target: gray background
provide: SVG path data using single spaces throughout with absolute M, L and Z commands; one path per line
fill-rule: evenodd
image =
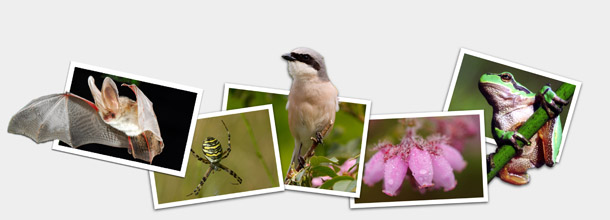
M 51 143 L 37 145 L 25 137 L 0 132 L 3 144 L 0 155 L 2 218 L 54 217 L 103 219 L 117 217 L 136 219 L 187 219 L 225 217 L 326 218 L 366 219 L 382 217 L 460 217 L 476 219 L 533 217 L 550 215 L 575 216 L 602 214 L 608 191 L 605 159 L 609 153 L 604 123 L 609 123 L 604 114 L 608 99 L 602 96 L 608 83 L 609 42 L 607 6 L 587 2 L 571 5 L 552 2 L 513 2 L 506 4 L 439 2 L 421 3 L 383 2 L 364 4 L 348 1 L 339 2 L 311 1 L 297 3 L 252 1 L 213 3 L 174 2 L 168 3 L 109 1 L 102 3 L 31 1 L 0 3 L 0 73 L 3 78 L 0 127 L 6 128 L 10 117 L 30 100 L 43 95 L 63 91 L 70 60 L 205 89 L 201 113 L 220 111 L 224 82 L 283 89 L 289 89 L 290 79 L 280 55 L 298 46 L 310 46 L 325 55 L 330 78 L 338 88 L 341 96 L 373 100 L 372 114 L 442 111 L 460 46 L 580 81 L 583 85 L 561 161 L 556 167 L 529 171 L 533 181 L 525 187 L 514 187 L 495 180 L 489 187 L 489 203 L 349 210 L 347 198 L 298 192 L 285 192 L 154 211 L 147 171 L 50 150 Z

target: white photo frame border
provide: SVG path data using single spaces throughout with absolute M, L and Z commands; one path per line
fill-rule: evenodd
M 484 110 L 468 110 L 464 111 L 435 112 L 417 113 L 391 114 L 371 115 L 371 120 L 397 119 L 410 118 L 444 117 L 451 116 L 479 115 L 479 123 L 481 143 L 481 179 L 483 187 L 483 197 L 467 198 L 441 199 L 422 200 L 412 201 L 403 201 L 381 202 L 362 203 L 356 204 L 355 202 L 355 198 L 350 198 L 350 209 L 371 208 L 387 207 L 410 206 L 444 204 L 469 203 L 488 202 L 488 189 L 486 165 L 486 153 L 484 117 Z
M 185 151 L 182 158 L 182 165 L 180 170 L 176 170 L 124 159 L 92 152 L 81 150 L 77 148 L 64 147 L 59 144 L 59 140 L 54 140 L 53 142 L 52 149 L 58 151 L 77 155 L 114 163 L 138 168 L 167 174 L 181 177 L 185 176 L 190 147 L 192 143 L 197 117 L 202 99 L 203 91 L 204 90 L 188 86 L 181 85 L 156 79 L 104 68 L 72 61 L 70 63 L 69 70 L 64 91 L 69 93 L 71 86 L 75 68 L 80 68 L 116 76 L 132 79 L 152 84 L 160 85 L 189 92 L 196 93 L 195 105 L 194 105 Z
M 443 109 L 443 111 L 447 112 L 450 104 L 457 81 L 463 59 L 465 54 L 490 61 L 508 66 L 528 72 L 549 78 L 566 83 L 572 84 L 576 86 L 574 94 L 569 102 L 570 108 L 571 111 L 568 112 L 562 134 L 562 141 L 557 158 L 557 164 L 560 161 L 567 138 L 567 136 L 578 98 L 582 83 L 574 80 L 533 68 L 509 61 L 478 52 L 463 48 L 460 48 L 459 55 L 454 70 L 451 83 Z M 486 142 L 492 145 L 497 146 L 495 139 L 486 137 Z
M 249 107 L 232 110 L 200 114 L 197 119 L 202 119 L 223 116 L 266 110 L 268 111 L 270 120 L 271 130 L 274 148 L 274 152 L 276 164 L 276 168 L 278 177 L 278 186 L 269 188 L 227 194 L 186 200 L 161 204 L 158 203 L 158 198 L 154 173 L 155 172 L 149 171 L 149 176 L 153 202 L 153 206 L 155 210 L 160 209 L 182 206 L 216 201 L 264 194 L 275 192 L 285 191 L 280 159 L 274 115 L 272 106 L 272 104 L 250 107 Z M 190 145 L 188 149 L 191 149 Z
M 314 193 L 339 196 L 354 198 L 358 198 L 360 195 L 362 180 L 364 160 L 363 156 L 366 150 L 366 144 L 368 132 L 368 127 L 370 116 L 371 101 L 367 100 L 358 99 L 342 97 L 338 97 L 339 102 L 346 102 L 366 105 L 361 146 L 358 174 L 356 192 L 347 192 L 314 188 L 310 187 L 284 185 L 287 190 L 300 191 Z M 227 108 L 228 97 L 230 89 L 236 89 L 276 94 L 283 95 L 288 95 L 290 91 L 286 90 L 276 89 L 245 85 L 225 83 L 224 88 L 222 105 L 222 109 L 224 112 Z

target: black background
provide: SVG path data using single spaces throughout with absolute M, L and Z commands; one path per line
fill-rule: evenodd
M 156 115 L 160 129 L 162 138 L 165 145 L 162 152 L 153 158 L 152 165 L 180 171 L 187 142 L 197 94 L 193 92 L 185 91 L 164 86 L 138 81 L 137 85 L 139 88 L 153 104 L 154 111 Z M 117 78 L 112 75 L 75 67 L 71 84 L 70 91 L 71 92 L 93 102 L 93 98 L 89 89 L 87 81 L 89 76 L 93 76 L 97 87 L 101 90 L 102 81 L 106 76 L 110 76 L 116 83 L 119 91 L 119 95 L 128 97 L 133 100 L 137 100 L 132 90 L 125 86 L 121 86 L 122 83 L 131 84 L 133 80 L 125 79 L 123 83 L 121 78 Z M 138 162 L 148 164 L 148 162 L 136 159 L 128 153 L 127 148 L 119 148 L 96 144 L 89 144 L 78 147 L 78 149 Z M 69 147 L 63 143 L 60 142 L 65 147 Z

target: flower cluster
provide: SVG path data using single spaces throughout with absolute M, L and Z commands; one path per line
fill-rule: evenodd
M 461 153 L 456 149 L 448 144 L 449 137 L 444 135 L 436 134 L 428 135 L 425 139 L 415 133 L 420 126 L 416 121 L 406 122 L 407 126 L 406 133 L 399 144 L 395 145 L 388 142 L 380 142 L 375 148 L 377 151 L 369 160 L 365 165 L 364 170 L 363 182 L 369 186 L 372 186 L 383 179 L 383 192 L 390 196 L 397 196 L 405 179 L 411 179 L 419 191 L 423 193 L 427 190 L 438 189 L 442 188 L 446 191 L 453 190 L 457 184 L 453 171 L 461 172 L 466 167 L 466 163 L 463 159 Z
M 436 122 L 437 128 L 437 132 L 449 137 L 449 141 L 448 144 L 460 151 L 463 149 L 463 140 L 467 138 L 472 137 L 478 134 L 479 130 L 479 120 L 478 116 L 475 115 L 471 116 L 465 116 L 448 118 L 444 119 L 436 118 L 432 118 L 433 121 Z

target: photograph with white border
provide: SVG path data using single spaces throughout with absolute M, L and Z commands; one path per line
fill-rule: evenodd
M 160 209 L 228 199 L 282 191 L 284 190 L 273 112 L 272 105 L 259 106 L 212 113 L 202 114 L 199 117 L 189 160 L 186 176 L 181 178 L 160 173 L 149 172 L 154 209 Z
M 495 57 L 463 48 L 461 47 L 454 71 L 451 83 L 444 106 L 443 111 L 454 111 L 483 109 L 485 113 L 485 125 L 488 126 L 485 132 L 486 140 L 488 144 L 497 145 L 492 134 L 493 128 L 492 124 L 493 114 L 493 106 L 486 101 L 486 97 L 482 93 L 479 82 L 484 75 L 495 74 L 508 74 L 513 82 L 513 86 L 524 92 L 514 92 L 515 96 L 510 96 L 515 100 L 520 100 L 527 95 L 539 95 L 544 86 L 549 85 L 552 91 L 557 92 L 559 87 L 566 83 L 575 86 L 574 94 L 571 99 L 567 100 L 568 104 L 563 106 L 563 110 L 559 116 L 562 128 L 561 141 L 558 152 L 556 152 L 556 164 L 560 160 L 576 105 L 582 83 L 577 81 L 543 71 Z M 511 108 L 515 108 L 520 107 L 522 103 L 515 102 Z M 528 108 L 534 108 L 538 103 L 528 103 Z M 503 108 L 508 110 L 511 106 Z
M 191 87 L 108 69 L 75 62 L 71 62 L 66 84 L 65 91 L 76 95 L 88 100 L 96 106 L 101 118 L 109 125 L 107 129 L 129 130 L 125 146 L 113 147 L 100 144 L 88 144 L 73 148 L 58 140 L 54 140 L 52 149 L 60 151 L 101 160 L 181 177 L 185 176 L 187 161 L 202 97 L 203 90 Z M 154 130 L 154 141 L 149 134 L 146 140 L 141 140 L 143 150 L 138 148 L 138 137 L 147 137 L 149 130 Z M 103 111 L 113 102 L 107 100 L 117 100 L 117 110 Z M 119 93 L 113 97 L 106 94 L 110 90 L 114 90 Z M 103 92 L 96 97 L 92 95 L 96 88 Z M 147 157 L 143 159 L 135 156 L 139 153 Z M 156 151 L 152 154 L 153 147 L 157 147 Z M 116 119 L 114 123 L 110 121 Z
M 486 174 L 485 146 L 483 118 L 483 110 L 464 111 L 375 115 L 371 115 L 368 132 L 367 150 L 365 155 L 366 161 L 364 165 L 363 186 L 360 197 L 350 199 L 350 208 L 364 208 L 464 203 L 488 202 L 488 194 Z
M 292 155 L 295 147 L 295 143 L 290 131 L 287 119 L 288 115 L 286 107 L 289 90 L 284 90 L 225 83 L 222 107 L 223 110 L 267 104 L 273 104 L 275 115 L 276 126 L 278 130 L 278 140 L 286 190 L 292 190 L 347 197 L 358 197 L 360 193 L 362 173 L 362 166 L 364 149 L 370 113 L 371 102 L 367 100 L 338 97 L 339 109 L 336 113 L 336 119 L 332 128 L 325 137 L 322 143 L 315 148 L 315 155 L 310 158 L 313 160 L 303 161 L 303 168 L 295 174 L 291 178 L 287 178 Z

